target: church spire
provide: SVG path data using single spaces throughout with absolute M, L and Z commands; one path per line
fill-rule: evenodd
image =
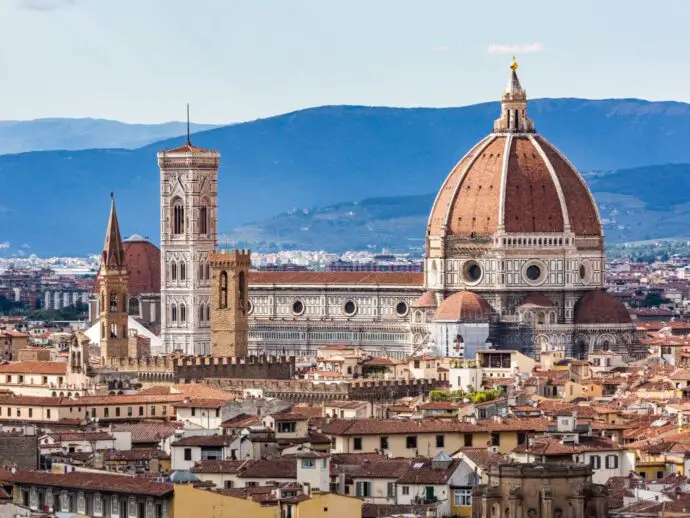
M 114 196 L 111 192 L 111 206 L 108 224 L 106 232 L 101 264 L 107 269 L 112 269 L 125 270 L 125 255 L 117 217 Z
M 499 133 L 535 133 L 534 122 L 526 116 L 527 100 L 526 92 L 522 87 L 517 74 L 518 64 L 514 56 L 510 67 L 511 71 L 508 85 L 502 97 L 501 104 L 501 117 L 494 122 L 494 132 Z

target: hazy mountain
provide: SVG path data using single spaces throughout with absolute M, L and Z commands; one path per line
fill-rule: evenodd
M 347 200 L 407 196 L 436 192 L 450 169 L 475 142 L 488 133 L 500 109 L 495 102 L 459 108 L 433 109 L 412 108 L 408 109 L 335 106 L 316 108 L 198 133 L 192 140 L 197 145 L 219 150 L 222 156 L 219 180 L 221 232 L 255 221 L 262 221 L 295 208 L 332 206 Z M 78 151 L 52 151 L 0 156 L 0 180 L 4 195 L 0 200 L 0 243 L 9 241 L 13 249 L 27 243 L 23 251 L 44 254 L 81 254 L 100 250 L 106 223 L 109 191 L 115 191 L 123 233 L 137 232 L 159 241 L 159 179 L 155 151 L 180 144 L 180 137 L 133 150 L 105 149 Z M 530 101 L 529 109 L 539 131 L 566 153 L 580 170 L 608 170 L 671 162 L 690 163 L 690 104 L 620 100 L 545 99 Z M 686 175 L 670 173 L 679 192 L 686 188 Z M 626 182 L 622 170 L 618 181 L 606 188 L 615 195 L 621 192 L 616 183 Z M 336 238 L 324 234 L 324 244 Z M 309 242 L 318 243 L 321 239 L 318 234 Z M 633 182 L 631 192 L 639 194 Z
M 242 226 L 224 234 L 221 239 L 259 251 L 321 248 L 333 251 L 364 249 L 379 250 L 384 247 L 399 251 L 419 252 L 423 250 L 426 224 L 436 194 L 365 199 L 359 202 L 342 203 L 318 208 L 292 210 L 262 221 Z M 607 241 L 612 242 L 645 240 L 655 238 L 690 237 L 690 201 L 687 194 L 690 183 L 690 164 L 675 164 L 626 169 L 585 175 L 598 203 Z
M 79 119 L 53 118 L 27 121 L 0 121 L 0 154 L 19 153 L 34 151 L 57 150 L 72 150 L 102 148 L 119 148 L 134 149 L 161 140 L 181 135 L 186 132 L 186 122 L 171 122 L 159 124 L 130 124 L 111 120 L 83 118 Z M 216 125 L 190 124 L 191 132 L 202 131 L 216 127 Z

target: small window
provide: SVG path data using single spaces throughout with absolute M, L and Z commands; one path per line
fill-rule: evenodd
M 29 408 L 28 411 L 28 417 L 31 418 L 33 417 L 33 408 Z
M 143 406 L 139 406 L 138 412 L 139 416 L 143 416 L 144 414 L 144 408 Z
M 360 450 L 362 450 L 362 438 L 360 437 L 355 437 L 353 440 L 353 449 L 357 451 Z
M 232 480 L 227 480 L 225 481 L 224 482 L 224 488 L 227 489 L 232 489 L 234 485 Z
M 470 433 L 465 433 L 464 436 L 464 447 L 472 447 L 473 443 L 473 435 Z
M 196 408 L 191 408 L 191 415 L 192 417 L 196 416 Z
M 47 409 L 46 411 L 46 415 L 49 420 L 51 417 L 51 409 Z
M 436 435 L 436 448 L 444 448 L 444 435 Z
M 128 417 L 132 417 L 133 415 L 133 406 L 132 408 L 131 406 L 127 408 L 127 415 Z
M 395 496 L 396 492 L 395 491 L 395 483 L 393 482 L 388 482 L 387 485 L 387 497 L 391 498 Z
M 590 466 L 594 469 L 600 469 L 601 467 L 601 460 L 600 456 L 596 455 L 594 455 L 590 457 Z
M 216 409 L 215 412 L 215 417 L 218 418 L 220 417 L 220 409 Z
M 105 418 L 109 417 L 109 408 L 105 407 L 107 408 L 104 408 L 104 416 Z
M 304 312 L 304 305 L 302 301 L 298 300 L 297 300 L 293 302 L 292 309 L 293 314 L 297 316 L 302 315 Z
M 187 461 L 191 461 L 192 459 L 192 452 L 191 448 L 185 448 L 184 451 L 184 460 Z
M 409 449 L 416 449 L 417 447 L 417 436 L 407 436 L 406 439 L 406 448 Z
M 303 469 L 312 469 L 316 468 L 316 459 L 310 458 L 305 458 L 301 459 L 301 464 Z
M 156 408 L 155 406 L 151 406 L 151 416 L 155 416 L 156 414 Z
M 606 468 L 609 469 L 617 469 L 618 467 L 618 456 L 616 455 L 607 455 L 606 458 Z
M 343 309 L 344 313 L 348 316 L 353 316 L 356 312 L 357 311 L 357 307 L 354 301 L 350 300 L 349 300 L 344 304 Z
M 120 407 L 116 407 L 115 410 L 115 416 L 118 417 L 120 416 Z
M 491 432 L 491 445 L 494 446 L 500 446 L 500 433 L 498 432 Z
M 407 315 L 409 309 L 408 305 L 405 301 L 401 301 L 397 303 L 395 307 L 395 311 L 398 316 L 403 316 Z
M 389 448 L 389 439 L 387 436 L 384 436 L 380 437 L 380 449 L 383 450 L 388 450 Z

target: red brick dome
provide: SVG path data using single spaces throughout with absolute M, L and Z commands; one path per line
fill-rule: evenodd
M 450 173 L 436 199 L 428 223 L 429 236 L 453 236 L 474 237 L 491 236 L 500 229 L 508 233 L 563 233 L 567 227 L 578 236 L 601 236 L 601 228 L 595 203 L 583 179 L 556 148 L 540 136 L 529 134 L 492 134 L 475 146 Z
M 587 325 L 596 324 L 630 324 L 632 321 L 629 312 L 622 302 L 617 297 L 602 290 L 597 290 L 586 294 L 579 300 L 575 306 L 575 313 L 574 318 L 575 324 Z
M 513 62 L 509 84 L 502 98 L 500 117 L 495 121 L 493 132 L 471 149 L 449 174 L 436 198 L 428 223 L 428 237 L 457 237 L 474 238 L 489 237 L 497 233 L 561 233 L 569 231 L 580 237 L 601 237 L 602 231 L 595 202 L 582 177 L 561 153 L 551 144 L 536 133 L 534 123 L 527 116 L 527 96 L 517 77 L 517 64 Z
M 471 320 L 475 321 L 478 320 L 487 321 L 492 312 L 492 308 L 481 296 L 473 292 L 467 291 L 462 291 L 454 294 L 444 300 L 439 306 L 434 315 L 434 320 L 453 321 Z
M 122 242 L 125 256 L 125 264 L 127 268 L 129 276 L 128 285 L 128 292 L 130 296 L 146 293 L 160 293 L 161 274 L 160 265 L 160 249 L 143 237 L 136 233 Z M 95 292 L 99 291 L 98 282 L 98 278 L 95 279 L 93 290 Z

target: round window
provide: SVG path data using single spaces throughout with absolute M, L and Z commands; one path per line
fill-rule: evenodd
M 348 300 L 344 305 L 343 310 L 344 308 L 344 313 L 349 316 L 354 315 L 357 309 L 355 302 L 351 300 Z
M 533 264 L 528 267 L 525 272 L 527 278 L 532 281 L 538 281 L 541 275 L 541 270 L 539 266 Z
M 295 315 L 301 315 L 304 311 L 304 305 L 302 301 L 298 300 L 294 301 L 292 306 L 292 310 Z
M 482 268 L 477 262 L 473 261 L 467 261 L 464 266 L 464 275 L 465 279 L 469 282 L 475 282 L 479 281 L 482 275 Z
M 585 265 L 584 264 L 579 266 L 579 275 L 581 279 L 585 279 L 587 272 Z
M 253 309 L 253 304 L 251 300 L 249 300 L 247 304 L 247 312 L 248 314 L 252 314 L 254 307 Z
M 403 316 L 407 314 L 409 308 L 408 307 L 407 303 L 403 301 L 399 301 L 401 302 L 398 302 L 395 308 L 396 314 L 400 316 Z

